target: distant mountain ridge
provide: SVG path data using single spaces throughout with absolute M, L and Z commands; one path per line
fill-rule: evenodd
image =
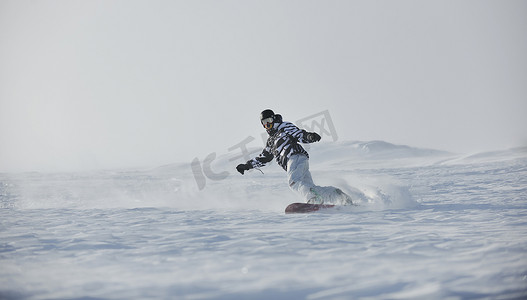
M 417 157 L 440 156 L 449 156 L 454 154 L 449 152 L 432 149 L 417 148 L 405 145 L 397 145 L 384 141 L 375 140 L 371 141 L 349 141 L 337 142 L 325 145 L 317 145 L 312 147 L 310 152 L 314 155 L 323 155 L 329 159 L 333 159 L 347 157 L 357 159 L 391 159 Z

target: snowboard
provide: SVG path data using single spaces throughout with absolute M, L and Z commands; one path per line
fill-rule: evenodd
M 326 209 L 335 207 L 335 205 L 327 204 L 320 204 L 298 203 L 292 203 L 286 207 L 285 212 L 286 214 L 299 213 L 308 213 L 318 211 L 322 209 Z

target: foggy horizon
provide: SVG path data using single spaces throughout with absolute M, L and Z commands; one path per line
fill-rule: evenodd
M 505 149 L 527 145 L 527 34 L 527 1 L 323 1 L 21 1 L 1 0 L 0 5 L 0 132 L 0 172 L 41 171 L 67 171 L 147 166 L 191 162 L 193 158 L 203 159 L 211 152 L 223 153 L 249 136 L 257 138 L 251 146 L 258 146 L 263 129 L 259 123 L 259 113 L 268 107 L 292 122 L 327 110 L 331 115 L 339 141 L 378 140 L 415 147 L 466 153 Z

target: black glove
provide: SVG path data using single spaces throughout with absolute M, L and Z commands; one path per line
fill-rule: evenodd
M 243 176 L 244 172 L 244 171 L 252 169 L 252 165 L 251 165 L 248 163 L 244 164 L 239 164 L 236 168 L 236 170 L 242 174 Z
M 321 140 L 321 136 L 315 132 L 311 133 L 308 133 L 306 138 L 309 143 L 317 142 Z

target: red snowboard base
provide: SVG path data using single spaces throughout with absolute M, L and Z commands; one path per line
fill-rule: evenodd
M 335 205 L 325 204 L 318 204 L 298 203 L 292 203 L 286 207 L 285 212 L 286 214 L 297 213 L 306 213 L 318 211 L 322 209 L 325 209 L 335 207 Z

